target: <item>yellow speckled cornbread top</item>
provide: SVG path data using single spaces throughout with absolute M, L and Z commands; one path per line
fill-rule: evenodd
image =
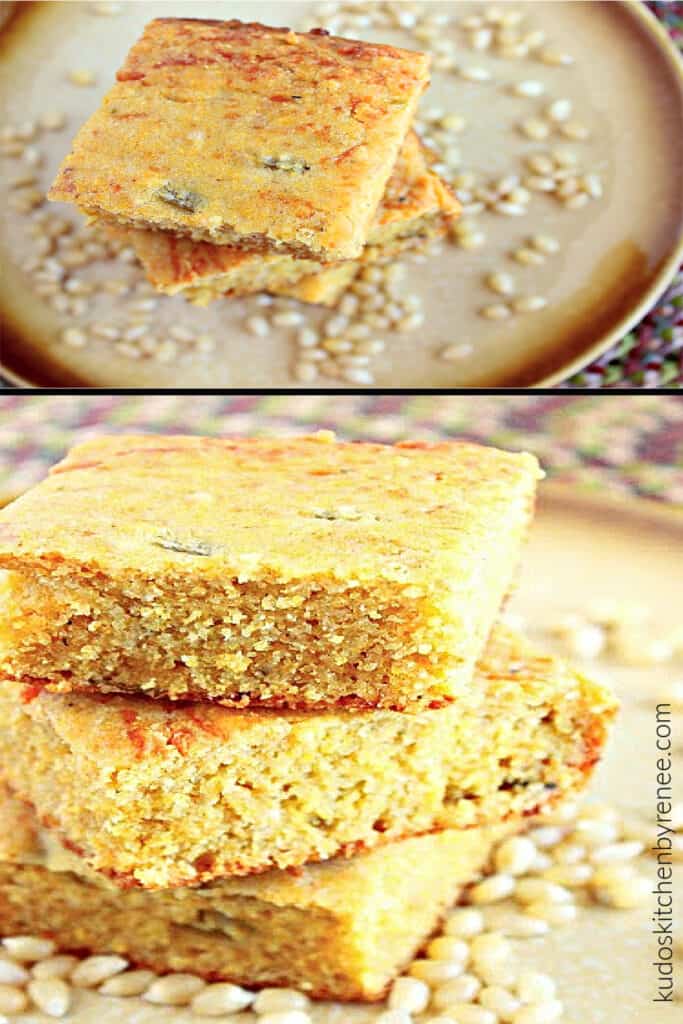
M 499 549 L 506 536 L 526 526 L 540 469 L 534 457 L 461 442 L 380 444 L 335 442 L 332 433 L 304 437 L 227 440 L 200 436 L 108 436 L 77 445 L 44 481 L 0 512 L 0 566 L 22 570 L 70 565 L 118 576 L 132 570 L 152 577 L 167 570 L 182 575 L 224 578 L 227 573 L 241 582 L 260 578 L 291 579 L 330 578 L 348 581 L 390 581 L 403 587 L 446 594 L 461 586 L 476 600 L 477 582 L 493 549 Z
M 129 54 L 100 110 L 82 127 L 50 193 L 52 199 L 74 202 L 87 213 L 140 227 L 156 227 L 223 244 L 237 243 L 254 248 L 281 247 L 296 254 L 332 260 L 358 257 L 366 240 L 368 230 L 428 77 L 429 56 L 393 47 L 331 37 L 319 29 L 306 34 L 256 24 L 171 18 L 153 20 Z

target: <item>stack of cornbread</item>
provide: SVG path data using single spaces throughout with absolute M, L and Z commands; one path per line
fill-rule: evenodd
M 163 293 L 182 293 L 200 305 L 221 296 L 267 291 L 332 306 L 364 263 L 387 259 L 445 233 L 459 206 L 448 188 L 430 169 L 431 156 L 410 128 L 420 96 L 428 84 L 429 56 L 391 46 L 333 37 L 321 29 L 305 33 L 237 21 L 162 18 L 152 21 L 132 49 L 102 105 L 79 132 L 50 192 L 51 199 L 72 202 L 134 248 L 153 285 Z
M 43 482 L 0 513 L 0 566 L 7 571 L 0 643 L 0 773 L 7 788 L 0 851 L 0 934 L 47 933 L 65 950 L 117 952 L 160 973 L 180 970 L 257 987 L 291 985 L 320 998 L 376 1000 L 420 947 L 463 886 L 479 875 L 493 842 L 584 785 L 600 755 L 615 707 L 611 694 L 555 658 L 544 655 L 495 620 L 516 572 L 540 474 L 535 458 L 464 443 L 343 444 L 323 433 L 295 439 L 230 440 L 175 436 L 105 437 L 76 446 Z

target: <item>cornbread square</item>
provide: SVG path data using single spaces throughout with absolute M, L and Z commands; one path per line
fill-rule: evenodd
M 78 857 L 59 848 L 27 807 L 6 796 L 0 799 L 0 934 L 48 934 L 65 951 L 121 954 L 135 964 L 159 972 L 188 971 L 211 980 L 229 980 L 249 987 L 294 986 L 317 998 L 370 1001 L 381 999 L 393 978 L 404 968 L 457 898 L 462 887 L 478 877 L 495 842 L 511 832 L 510 825 L 478 830 L 454 831 L 405 840 L 357 857 L 304 868 L 295 874 L 275 871 L 253 878 L 225 880 L 204 888 L 159 891 L 118 890 L 88 870 Z
M 410 132 L 404 143 L 386 189 L 360 260 L 327 265 L 282 254 L 255 253 L 237 247 L 193 241 L 164 231 L 151 231 L 127 228 L 110 228 L 111 232 L 133 248 L 154 288 L 168 294 L 181 293 L 196 304 L 203 305 L 226 294 L 241 295 L 263 290 L 292 295 L 306 301 L 332 302 L 353 278 L 363 263 L 386 259 L 418 241 L 443 236 L 460 206 L 448 188 L 429 168 L 430 155 L 414 133 Z
M 469 828 L 518 821 L 583 788 L 602 750 L 615 705 L 608 691 L 502 628 L 497 630 L 478 668 L 471 694 L 451 706 L 409 714 L 385 710 L 312 712 L 235 711 L 209 704 L 174 704 L 135 697 L 54 694 L 7 680 L 0 682 L 0 768 L 13 792 L 34 806 L 41 820 L 89 864 L 121 886 L 154 889 L 201 884 L 223 876 L 244 875 L 354 854 L 388 842 L 445 828 Z
M 539 467 L 534 457 L 460 442 L 378 444 L 336 442 L 330 433 L 304 437 L 239 440 L 175 436 L 104 437 L 76 446 L 42 483 L 0 512 L 0 568 L 11 569 L 6 615 L 0 618 L 0 671 L 59 691 L 100 689 L 176 699 L 216 700 L 227 705 L 307 708 L 341 705 L 417 708 L 446 703 L 469 689 L 472 671 L 514 575 L 531 516 Z
M 249 22 L 161 18 L 150 22 L 128 56 L 102 106 L 80 130 L 48 197 L 77 204 L 88 216 L 139 227 L 165 229 L 200 240 L 255 249 L 274 249 L 326 261 L 359 257 L 420 96 L 428 83 L 429 57 L 425 54 L 374 43 L 333 37 L 320 28 L 304 34 Z

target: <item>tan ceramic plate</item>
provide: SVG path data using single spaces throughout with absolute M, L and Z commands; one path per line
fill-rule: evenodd
M 547 624 L 561 612 L 583 608 L 587 598 L 613 598 L 647 604 L 663 631 L 679 624 L 680 574 L 676 572 L 683 546 L 683 515 L 645 501 L 586 499 L 567 489 L 545 485 L 525 559 L 522 577 L 512 608 L 534 625 Z M 517 961 L 534 969 L 548 971 L 556 979 L 568 1021 L 584 1024 L 660 1024 L 676 1015 L 652 1003 L 655 981 L 651 963 L 655 949 L 649 919 L 655 904 L 648 903 L 637 911 L 618 912 L 596 907 L 580 910 L 577 921 L 538 940 L 513 940 Z M 653 820 L 656 751 L 654 747 L 654 694 L 674 672 L 680 675 L 682 666 L 627 670 L 602 661 L 590 667 L 612 680 L 623 706 L 613 742 L 590 795 L 619 807 L 631 820 Z M 70 1024 L 197 1024 L 186 1011 L 151 1007 L 138 1000 L 120 1001 L 82 992 L 69 1019 Z M 377 1016 L 381 1009 L 320 1003 L 313 1013 L 316 1024 L 366 1024 Z M 683 774 L 680 710 L 674 712 L 674 778 Z M 676 920 L 683 920 L 683 865 L 676 867 Z M 27 1016 L 16 1019 L 24 1024 L 48 1024 L 48 1018 Z M 651 875 L 654 861 L 646 860 L 642 870 Z M 240 1024 L 248 1024 L 251 1018 L 245 1015 Z
M 442 255 L 420 266 L 409 262 L 408 289 L 422 296 L 427 316 L 424 327 L 406 334 L 385 334 L 386 351 L 371 364 L 377 387 L 533 386 L 556 382 L 594 357 L 641 318 L 670 278 L 681 257 L 683 229 L 683 91 L 680 64 L 663 31 L 645 9 L 628 3 L 591 1 L 513 3 L 525 13 L 530 28 L 545 28 L 550 41 L 577 59 L 573 67 L 549 67 L 536 60 L 504 60 L 468 50 L 456 28 L 445 30 L 457 40 L 461 63 L 486 67 L 494 76 L 490 82 L 471 82 L 437 71 L 424 105 L 465 114 L 469 124 L 459 139 L 464 167 L 487 179 L 520 170 L 524 155 L 548 146 L 525 139 L 513 125 L 537 111 L 541 101 L 510 96 L 509 84 L 534 77 L 547 84 L 549 97 L 570 97 L 577 116 L 591 131 L 589 141 L 572 144 L 585 170 L 598 171 L 605 184 L 605 196 L 582 210 L 567 211 L 554 199 L 536 194 L 524 218 L 485 213 L 479 219 L 488 239 L 483 249 L 469 252 L 449 245 Z M 0 228 L 0 309 L 6 322 L 1 363 L 10 379 L 42 386 L 292 388 L 295 347 L 291 330 L 279 329 L 265 340 L 252 337 L 243 326 L 255 300 L 226 300 L 200 311 L 177 298 L 163 298 L 153 319 L 157 333 L 173 323 L 216 338 L 215 351 L 201 355 L 182 349 L 167 363 L 148 358 L 134 360 L 117 352 L 111 341 L 99 339 L 80 349 L 69 349 L 59 341 L 59 332 L 70 323 L 38 298 L 20 267 L 32 254 L 26 218 L 9 211 Z M 188 14 L 187 2 L 127 3 L 118 17 L 93 17 L 88 3 L 22 3 L 0 36 L 0 95 L 4 123 L 17 124 L 55 107 L 69 114 L 67 129 L 43 136 L 46 159 L 39 186 L 47 187 L 77 128 L 95 107 L 144 23 L 153 16 Z M 477 311 L 495 299 L 482 284 L 487 272 L 504 267 L 514 273 L 521 293 L 546 297 L 548 308 L 501 323 L 483 319 Z M 309 4 L 286 0 L 213 3 L 193 0 L 191 16 L 238 17 L 295 25 L 312 9 Z M 536 230 L 551 234 L 561 242 L 561 251 L 539 267 L 519 267 L 507 254 Z M 90 319 L 110 324 L 122 315 L 121 300 L 99 294 Z M 82 89 L 66 81 L 68 69 L 89 67 L 97 71 L 97 86 Z M 434 2 L 425 6 L 459 16 L 482 9 L 478 4 Z M 456 343 L 466 354 L 454 362 L 443 361 L 439 353 Z M 382 32 L 382 36 L 405 45 L 420 46 L 405 33 Z M 16 172 L 10 160 L 0 163 L 5 181 Z M 99 268 L 109 277 L 121 274 L 112 264 Z M 330 377 L 318 380 L 322 387 L 341 386 Z

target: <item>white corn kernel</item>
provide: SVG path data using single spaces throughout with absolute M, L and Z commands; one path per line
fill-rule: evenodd
M 574 63 L 574 58 L 569 54 L 549 48 L 541 51 L 539 55 L 542 62 L 550 66 L 554 66 L 569 65 Z
M 513 87 L 514 94 L 521 97 L 526 97 L 533 98 L 543 95 L 545 91 L 545 86 L 542 82 L 535 80 L 526 80 L 515 84 Z
M 270 331 L 270 326 L 265 318 L 259 316 L 255 316 L 250 318 L 246 321 L 246 325 L 249 332 L 258 337 L 264 337 L 268 335 Z
M 71 1004 L 72 990 L 63 979 L 54 977 L 42 979 L 34 978 L 28 984 L 27 990 L 30 997 L 39 1010 L 51 1017 L 60 1018 L 67 1013 Z
M 205 1016 L 219 1016 L 236 1013 L 248 1007 L 254 1000 L 254 994 L 239 986 L 229 983 L 217 983 L 209 985 L 193 998 L 191 1008 L 194 1013 Z
M 469 901 L 474 904 L 484 905 L 499 901 L 510 895 L 515 890 L 515 879 L 510 875 L 500 873 L 490 876 L 472 887 L 468 893 Z
M 68 79 L 73 84 L 84 87 L 93 85 L 96 81 L 96 76 L 94 72 L 88 69 L 82 68 L 77 68 L 68 72 Z
M 521 972 L 517 981 L 516 991 L 523 1003 L 538 1003 L 547 1001 L 555 997 L 556 987 L 554 980 L 548 975 L 543 973 L 528 970 Z
M 473 346 L 468 343 L 462 343 L 448 346 L 440 351 L 439 355 L 441 359 L 448 361 L 458 361 L 467 357 L 473 353 Z
M 511 310 L 507 305 L 501 304 L 495 304 L 481 308 L 480 315 L 489 320 L 501 320 L 509 318 L 511 314 Z
M 558 99 L 553 102 L 547 107 L 546 112 L 549 119 L 554 122 L 564 122 L 568 120 L 572 112 L 572 104 L 570 100 L 566 99 Z
M 465 79 L 467 81 L 478 82 L 489 81 L 492 76 L 491 72 L 489 70 L 482 67 L 466 67 L 460 69 L 459 73 L 461 78 Z
M 509 1021 L 514 1013 L 520 1008 L 520 1001 L 508 989 L 498 986 L 490 986 L 483 989 L 479 994 L 478 998 L 481 1005 L 495 1013 L 501 1021 Z
M 205 986 L 205 981 L 193 975 L 184 973 L 166 975 L 154 981 L 142 996 L 145 1000 L 154 1004 L 178 1006 L 188 1005 L 192 1000 Z
M 531 237 L 530 241 L 533 248 L 543 253 L 549 254 L 553 254 L 558 252 L 560 248 L 560 244 L 554 237 L 542 234 L 536 234 Z
M 527 204 L 532 200 L 531 192 L 524 187 L 519 186 L 512 189 L 506 196 L 506 200 L 514 204 L 523 205 Z
M 562 124 L 560 129 L 563 136 L 571 140 L 578 141 L 585 141 L 589 136 L 589 131 L 585 125 L 575 121 L 569 121 Z
M 545 262 L 545 258 L 541 253 L 529 248 L 523 247 L 512 252 L 512 258 L 517 262 L 523 265 L 540 265 Z
M 80 962 L 77 957 L 69 955 L 56 955 L 40 961 L 33 965 L 31 972 L 32 977 L 39 979 L 58 978 L 68 978 L 74 969 Z
M 538 174 L 546 176 L 552 174 L 554 167 L 553 162 L 547 154 L 539 153 L 533 153 L 526 157 L 526 163 L 530 170 Z
M 556 864 L 546 870 L 543 874 L 543 879 L 571 888 L 580 887 L 584 885 L 592 879 L 594 873 L 594 869 L 590 864 L 582 863 L 576 863 L 574 864 Z
M 56 131 L 62 129 L 66 123 L 66 115 L 61 112 L 48 111 L 39 118 L 40 127 L 48 131 Z
M 481 28 L 476 30 L 470 35 L 469 44 L 472 49 L 480 51 L 487 50 L 492 42 L 493 36 L 491 29 L 487 28 Z
M 498 871 L 514 876 L 524 874 L 530 867 L 536 856 L 537 852 L 535 843 L 527 837 L 520 836 L 509 838 L 498 847 L 495 854 L 495 864 Z
M 573 901 L 571 893 L 560 885 L 540 879 L 525 878 L 518 881 L 515 888 L 515 897 L 518 901 L 526 904 L 534 902 L 564 903 Z
M 481 981 L 473 975 L 468 973 L 439 986 L 433 994 L 432 1001 L 435 1008 L 447 1012 L 451 1006 L 470 1001 L 476 997 L 481 987 Z
M 470 937 L 481 933 L 484 929 L 484 917 L 480 911 L 472 908 L 458 908 L 448 915 L 444 929 L 445 934 L 463 937 Z
M 309 327 L 304 327 L 299 333 L 297 337 L 297 344 L 302 348 L 306 349 L 316 347 L 319 343 L 320 339 L 317 331 Z
M 535 141 L 539 141 L 547 139 L 550 133 L 550 127 L 546 122 L 538 118 L 529 118 L 521 122 L 519 126 L 520 131 L 528 138 Z
M 632 861 L 626 861 L 624 862 L 610 863 L 596 867 L 591 880 L 593 887 L 609 886 L 623 881 L 632 878 L 636 875 L 636 868 Z
M 261 1014 L 296 1010 L 300 1011 L 305 1010 L 310 1006 L 310 999 L 303 993 L 295 989 L 281 988 L 264 988 L 255 997 L 252 1008 L 256 1013 Z
M 495 211 L 506 216 L 523 216 L 527 212 L 524 205 L 519 203 L 504 201 L 498 201 L 494 207 Z
M 554 177 L 546 177 L 539 175 L 530 175 L 525 180 L 525 184 L 527 188 L 533 192 L 553 192 L 556 187 L 556 182 Z
M 515 313 L 527 313 L 539 311 L 547 306 L 547 300 L 541 296 L 523 296 L 513 301 L 512 306 Z
M 80 962 L 71 974 L 70 979 L 75 986 L 86 988 L 94 987 L 111 977 L 124 971 L 128 966 L 128 961 L 122 957 L 114 955 L 90 956 Z
M 490 961 L 492 962 L 479 962 L 476 967 L 479 978 L 488 986 L 493 986 L 506 988 L 510 988 L 516 983 L 517 971 L 509 962 L 502 961 L 498 962 Z
M 596 895 L 599 901 L 615 908 L 622 909 L 628 909 L 642 905 L 649 897 L 652 890 L 652 883 L 646 877 L 637 875 L 633 877 L 596 890 Z
M 443 116 L 439 122 L 442 128 L 449 132 L 460 133 L 467 127 L 467 121 L 461 114 L 451 113 Z
M 580 840 L 590 846 L 598 846 L 615 842 L 618 838 L 618 829 L 615 824 L 609 821 L 603 821 L 583 816 L 575 823 L 575 833 Z M 584 809 L 583 814 L 586 814 L 587 809 Z
M 410 965 L 409 972 L 412 977 L 422 980 L 430 985 L 439 985 L 458 978 L 464 972 L 464 965 L 460 962 L 448 960 L 418 959 Z
M 457 937 L 444 935 L 436 938 L 429 943 L 426 950 L 428 957 L 434 960 L 454 961 L 460 963 L 466 963 L 470 954 L 470 948 L 468 943 Z
M 543 851 L 539 851 L 530 869 L 529 874 L 533 875 L 542 873 L 552 866 L 553 860 L 549 853 Z
M 5 950 L 13 960 L 21 962 L 34 962 L 50 956 L 55 952 L 56 946 L 52 940 L 31 936 L 18 936 L 3 939 L 2 944 Z
M 98 991 L 105 995 L 120 997 L 130 997 L 142 995 L 158 977 L 154 972 L 140 969 L 128 971 L 109 978 L 100 985 Z
M 282 327 L 286 327 L 299 326 L 304 323 L 304 315 L 294 310 L 287 310 L 282 312 L 274 314 L 271 319 L 271 323 L 275 326 Z
M 28 981 L 30 976 L 28 970 L 18 962 L 8 959 L 4 957 L 0 957 L 0 984 L 11 985 L 23 985 Z
M 474 937 L 470 945 L 472 959 L 477 963 L 497 961 L 499 962 L 508 958 L 511 952 L 511 945 L 502 934 L 495 932 L 488 932 Z
M 515 289 L 515 282 L 511 275 L 501 272 L 497 272 L 488 275 L 486 279 L 486 283 L 489 289 L 501 295 L 510 295 L 514 293 Z
M 581 179 L 581 184 L 585 190 L 592 198 L 597 199 L 601 198 L 603 194 L 603 188 L 602 181 L 598 175 L 593 173 L 584 175 Z
M 602 864 L 630 860 L 640 855 L 644 849 L 644 844 L 637 840 L 629 840 L 604 845 L 591 850 L 590 859 L 593 864 Z
M 555 825 L 542 825 L 530 830 L 529 835 L 535 844 L 543 849 L 551 848 L 559 844 L 565 836 L 565 831 L 562 827 Z
M 422 1013 L 429 1003 L 431 993 L 428 985 L 422 980 L 412 977 L 398 977 L 394 983 L 388 997 L 388 1005 L 389 1009 L 403 1010 L 410 1014 Z
M 472 231 L 467 233 L 462 233 L 457 236 L 456 240 L 459 247 L 468 250 L 480 248 L 485 244 L 486 236 L 483 232 L 477 231 Z

